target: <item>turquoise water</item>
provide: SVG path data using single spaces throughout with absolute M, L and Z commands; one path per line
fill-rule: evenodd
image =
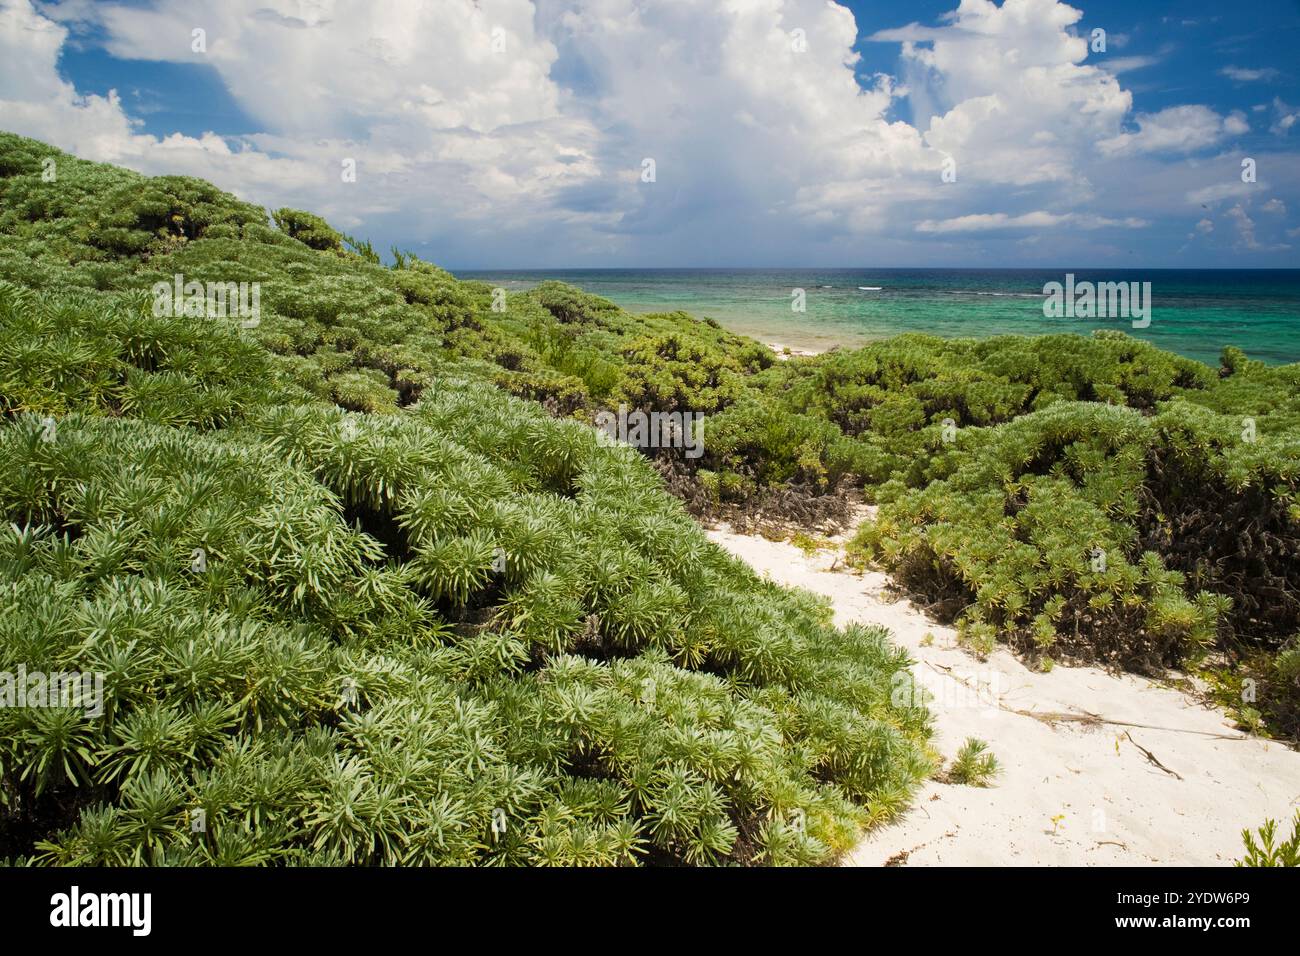
M 1043 309 L 1045 283 L 1065 281 L 1065 270 L 985 269 L 780 269 L 747 270 L 679 269 L 462 272 L 458 275 L 498 283 L 508 289 L 524 289 L 546 279 L 558 279 L 607 298 L 633 312 L 681 310 L 713 318 L 732 330 L 793 347 L 822 350 L 838 345 L 858 345 L 912 330 L 951 338 L 1068 331 L 1086 334 L 1101 327 L 1120 330 L 1167 349 L 1216 365 L 1223 345 L 1236 345 L 1253 357 L 1272 363 L 1300 362 L 1300 270 L 1074 270 L 1075 281 L 1151 283 L 1150 326 L 1135 329 L 1129 319 L 1046 318 Z M 792 289 L 805 289 L 806 310 L 802 315 L 791 310 Z

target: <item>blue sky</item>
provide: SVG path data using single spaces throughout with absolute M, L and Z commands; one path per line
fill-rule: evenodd
M 119 3 L 0 1 L 0 124 L 78 153 L 155 173 L 197 174 L 258 203 L 317 209 L 343 229 L 456 268 L 623 266 L 910 265 L 1300 267 L 1299 70 L 1300 4 L 1273 0 L 1232 8 L 1219 3 L 1022 0 L 831 4 L 820 0 L 383 0 L 371 4 L 338 0 L 141 0 Z M 1106 50 L 1088 49 L 1095 27 L 1106 32 Z M 1256 166 L 1255 182 L 1242 182 L 1243 159 Z

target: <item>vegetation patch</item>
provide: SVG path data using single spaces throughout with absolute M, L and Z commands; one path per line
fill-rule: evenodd
M 895 678 L 909 663 L 880 628 L 835 629 L 822 602 L 768 584 L 708 541 L 644 455 L 603 441 L 586 422 L 603 401 L 662 400 L 702 349 L 718 354 L 709 382 L 714 410 L 733 400 L 736 379 L 761 367 L 761 346 L 676 316 L 637 320 L 571 289 L 546 287 L 493 310 L 493 291 L 402 253 L 388 269 L 368 246 L 299 211 L 266 214 L 196 180 L 143 177 L 0 134 L 0 469 L 0 673 L 102 675 L 95 700 L 45 695 L 0 709 L 0 859 L 51 864 L 815 864 L 834 859 L 870 825 L 899 811 L 929 772 L 927 712 L 890 702 Z M 259 283 L 261 314 L 250 319 L 155 313 L 150 288 L 182 281 Z M 42 181 L 42 158 L 57 158 L 58 182 Z

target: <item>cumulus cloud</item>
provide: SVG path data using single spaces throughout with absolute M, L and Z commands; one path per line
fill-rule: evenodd
M 107 34 L 106 50 L 118 58 L 204 64 L 216 69 L 230 92 L 267 132 L 338 138 L 393 122 L 434 130 L 462 128 L 483 133 L 514 124 L 545 121 L 559 116 L 559 91 L 548 75 L 557 53 L 553 45 L 536 33 L 532 0 L 493 0 L 489 3 L 337 2 L 333 0 L 222 0 L 171 0 L 148 7 L 103 3 L 98 16 Z M 204 48 L 196 51 L 192 33 L 204 30 Z
M 5 125 L 94 159 L 123 163 L 148 172 L 180 172 L 207 177 L 240 194 L 272 206 L 292 201 L 320 210 L 347 228 L 384 215 L 408 214 L 411 232 L 427 230 L 453 216 L 485 224 L 508 208 L 519 224 L 545 219 L 564 190 L 600 174 L 588 152 L 596 131 L 583 119 L 561 115 L 558 88 L 546 75 L 556 55 L 553 45 L 535 34 L 530 0 L 498 0 L 486 11 L 467 3 L 336 3 L 330 0 L 229 0 L 219 5 L 190 0 L 172 0 L 146 7 L 105 4 L 62 10 L 68 22 L 90 19 L 105 32 L 107 50 L 119 58 L 199 63 L 214 67 L 242 109 L 259 123 L 259 131 L 229 142 L 217 136 L 156 138 L 140 135 L 116 98 L 80 97 L 57 77 L 56 61 L 68 29 L 40 14 L 27 0 L 3 0 L 4 49 L 33 50 L 13 71 L 44 80 L 49 89 L 18 86 L 22 101 L 5 104 Z M 345 190 L 340 172 L 345 158 L 357 162 L 357 182 Z
M 117 97 L 79 96 L 73 87 L 59 77 L 57 66 L 59 55 L 68 33 L 65 28 L 37 14 L 25 0 L 6 1 L 0 9 L 0 116 L 7 128 L 16 129 L 47 140 L 67 143 L 75 151 L 118 161 L 138 148 L 132 123 L 126 118 Z
M 1166 162 L 1224 147 L 1250 129 L 1244 115 L 1193 104 L 1137 114 L 1119 75 L 1156 62 L 1152 57 L 1108 58 L 1091 53 L 1079 30 L 1081 12 L 1057 0 L 964 0 L 935 27 L 911 23 L 869 38 L 898 48 L 898 70 L 859 80 L 858 27 L 850 10 L 829 0 L 677 0 L 671 3 L 634 0 L 259 0 L 115 2 L 0 0 L 0 124 L 86 156 L 138 168 L 203 176 L 255 202 L 311 207 L 345 228 L 454 251 L 463 259 L 537 265 L 611 261 L 680 262 L 683 255 L 726 248 L 740 259 L 790 261 L 791 249 L 818 256 L 880 243 L 904 253 L 945 237 L 1041 232 L 1045 257 L 1086 233 L 1140 229 L 1211 188 L 1235 197 L 1234 176 L 1190 182 Z M 116 58 L 210 66 L 255 127 L 240 137 L 148 135 L 116 96 L 82 96 L 58 74 L 70 27 L 88 33 Z M 1277 99 L 1273 127 L 1285 133 L 1295 116 Z M 1106 183 L 1149 183 L 1117 201 Z M 357 182 L 341 182 L 340 162 L 356 159 Z M 641 178 L 644 160 L 655 162 L 654 182 Z
M 173 134 L 161 138 L 139 133 L 139 123 L 127 115 L 115 91 L 106 96 L 81 95 L 58 75 L 58 59 L 69 29 L 39 14 L 27 0 L 4 0 L 0 7 L 0 122 L 4 128 L 31 135 L 88 158 L 124 164 L 150 173 L 185 173 L 219 180 L 236 180 L 246 191 L 256 192 L 259 186 L 274 190 L 291 181 L 308 190 L 325 179 L 312 165 L 285 158 L 272 157 L 244 143 L 232 143 L 211 133 L 195 137 Z
M 1248 213 L 1240 202 L 1228 210 L 1225 215 L 1236 232 L 1235 248 L 1256 251 L 1283 251 L 1291 248 L 1289 244 L 1261 242 L 1257 236 L 1257 223 Z M 1268 209 L 1269 203 L 1264 206 L 1265 211 L 1278 211 Z M 1288 232 L 1288 237 L 1293 234 Z
M 1237 204 L 1227 211 L 1227 217 L 1235 227 L 1237 231 L 1239 243 L 1247 248 L 1253 249 L 1258 248 L 1258 244 L 1255 233 L 1255 224 L 1252 218 L 1246 213 L 1241 204 Z
M 925 137 L 926 144 L 954 157 L 963 173 L 985 182 L 1021 185 L 1048 182 L 1081 184 L 1080 159 L 1096 140 L 1116 133 L 1133 101 L 1114 76 L 1087 61 L 1088 43 L 1071 32 L 1082 12 L 1054 0 L 1012 0 L 1000 6 L 985 2 L 963 2 L 945 27 L 928 30 L 912 27 L 875 34 L 874 40 L 902 40 L 903 78 L 913 98 L 932 105 Z

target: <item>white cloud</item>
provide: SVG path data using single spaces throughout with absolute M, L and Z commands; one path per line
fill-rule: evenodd
M 876 33 L 874 41 L 901 44 L 897 76 L 878 75 L 863 88 L 855 77 L 857 26 L 849 10 L 827 0 L 379 0 L 370 4 L 336 0 L 197 0 L 33 5 L 27 0 L 0 0 L 0 124 L 84 155 L 142 169 L 200 175 L 257 203 L 310 207 L 347 229 L 417 241 L 492 265 L 627 261 L 669 264 L 726 248 L 739 258 L 791 261 L 790 250 L 816 255 L 885 244 L 906 254 L 942 237 L 1041 231 L 1043 257 L 1081 248 L 1080 233 L 1139 229 L 1213 190 L 1241 199 L 1230 179 L 1189 181 L 1165 156 L 1195 156 L 1249 130 L 1245 115 L 1190 105 L 1137 115 L 1118 75 L 1154 62 L 1152 57 L 1112 58 L 1090 53 L 1077 10 L 1055 0 L 964 0 L 935 27 L 916 24 Z M 92 26 L 114 57 L 209 65 L 256 128 L 243 137 L 146 135 L 115 95 L 82 97 L 58 75 L 69 26 Z M 344 156 L 359 161 L 358 183 L 343 185 L 338 174 Z M 645 157 L 656 160 L 656 183 L 638 179 Z M 1295 120 L 1278 99 L 1274 130 Z M 945 159 L 955 163 L 956 183 L 941 180 Z M 195 28 L 205 30 L 206 51 L 191 48 Z M 791 43 L 794 29 L 803 30 L 807 48 Z
M 1258 243 L 1255 234 L 1255 223 L 1245 211 L 1240 203 L 1230 208 L 1226 214 L 1236 228 L 1240 244 L 1250 249 L 1258 248 Z
M 1099 63 L 1099 66 L 1116 75 L 1153 66 L 1162 61 L 1159 57 L 1142 55 L 1137 56 L 1109 58 Z
M 98 17 L 108 34 L 107 51 L 120 58 L 202 64 L 214 67 L 233 96 L 269 133 L 345 137 L 360 125 L 409 124 L 432 130 L 463 128 L 482 133 L 509 125 L 554 119 L 559 113 L 559 91 L 548 75 L 557 55 L 554 46 L 536 33 L 532 0 L 485 0 L 481 3 L 339 2 L 332 0 L 172 0 L 149 7 L 102 3 Z M 196 27 L 206 31 L 206 50 L 195 53 L 191 37 Z
M 1138 133 L 1126 132 L 1098 143 L 1099 150 L 1108 155 L 1155 152 L 1190 152 L 1214 146 L 1229 136 L 1242 134 L 1250 130 L 1244 114 L 1238 110 L 1223 116 L 1200 104 L 1166 108 L 1156 113 L 1142 113 L 1137 115 Z
M 1292 107 L 1276 96 L 1272 104 L 1275 118 L 1269 132 L 1279 135 L 1286 135 L 1300 118 L 1300 109 Z
M 1014 216 L 1001 213 L 968 215 L 940 221 L 926 220 L 918 223 L 916 231 L 930 233 L 951 233 L 984 232 L 998 230 L 1068 226 L 1081 229 L 1124 228 L 1133 229 L 1142 228 L 1149 225 L 1147 221 L 1134 217 L 1115 219 L 1091 214 L 1071 213 L 1058 214 L 1040 210 Z
M 913 27 L 877 33 L 873 39 L 905 39 L 903 50 L 904 81 L 914 96 L 933 104 L 925 137 L 926 143 L 955 158 L 963 174 L 983 182 L 1016 185 L 1051 182 L 1082 186 L 1080 161 L 1098 139 L 1116 134 L 1132 99 L 1111 73 L 1085 62 L 1089 57 L 1087 41 L 1070 33 L 1082 13 L 1054 0 L 1013 0 L 1000 6 L 982 2 L 962 2 L 947 26 L 926 31 Z
M 1259 252 L 1274 252 L 1288 250 L 1292 247 L 1288 243 L 1260 241 L 1257 235 L 1257 224 L 1240 202 L 1227 211 L 1226 216 L 1236 230 L 1235 248 Z M 1265 212 L 1276 212 L 1279 210 L 1267 208 L 1277 200 L 1273 200 L 1263 206 Z
M 64 27 L 36 14 L 25 0 L 6 1 L 0 9 L 0 113 L 6 128 L 19 130 L 44 139 L 68 144 L 77 151 L 110 159 L 120 159 L 131 151 L 135 134 L 116 97 L 79 96 L 73 87 L 61 79 L 57 71 L 58 58 L 68 32 Z
M 1187 193 L 1185 198 L 1189 204 L 1200 205 L 1207 205 L 1228 199 L 1246 197 L 1258 189 L 1258 185 L 1242 182 L 1239 177 L 1234 177 L 1205 186 Z
M 1262 68 L 1258 69 L 1242 68 L 1229 65 L 1220 69 L 1219 73 L 1237 82 L 1244 83 L 1273 80 L 1279 76 L 1279 71 L 1272 68 Z
M 4 125 L 91 158 L 122 163 L 147 172 L 179 172 L 208 178 L 246 197 L 273 206 L 292 201 L 318 210 L 352 228 L 372 217 L 404 213 L 416 231 L 452 216 L 486 220 L 509 208 L 519 223 L 545 218 L 548 201 L 570 185 L 598 175 L 588 149 L 596 133 L 585 121 L 559 115 L 559 90 L 545 75 L 556 54 L 550 42 L 534 37 L 529 0 L 498 0 L 487 14 L 468 4 L 439 3 L 436 20 L 423 3 L 346 4 L 255 0 L 228 0 L 221 5 L 179 0 L 147 8 L 105 5 L 65 11 L 70 18 L 93 17 L 108 32 L 107 48 L 117 57 L 204 63 L 215 68 L 238 103 L 264 130 L 230 143 L 216 135 L 152 137 L 139 134 L 116 97 L 80 97 L 57 77 L 57 57 L 68 30 L 37 13 L 27 0 L 0 0 L 0 44 L 23 57 L 11 63 L 22 84 L 5 79 L 4 95 L 14 88 L 22 100 L 4 103 Z M 343 158 L 357 159 L 358 183 L 344 185 L 339 174 Z M 492 53 L 493 28 L 504 29 L 505 54 Z M 206 53 L 192 50 L 192 30 L 205 30 Z

